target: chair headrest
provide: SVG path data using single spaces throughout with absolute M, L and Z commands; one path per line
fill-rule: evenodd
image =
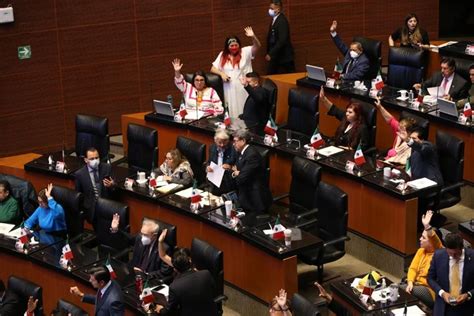
M 310 184 L 317 187 L 321 179 L 321 172 L 322 168 L 316 163 L 306 159 L 300 157 L 296 157 L 293 159 L 291 173 L 292 171 L 292 182 L 294 178 L 294 180 Z
M 157 130 L 145 126 L 129 123 L 127 130 L 127 139 L 129 143 L 137 143 L 142 144 L 150 148 L 154 148 L 157 147 L 157 143 L 158 135 Z
M 424 57 L 424 51 L 408 47 L 390 47 L 389 52 L 388 63 L 392 65 L 401 65 L 416 68 L 420 68 L 424 67 L 425 60 Z
M 78 114 L 76 117 L 76 132 L 81 133 L 89 133 L 94 134 L 98 136 L 108 136 L 108 119 L 104 117 L 101 117 L 89 115 Z

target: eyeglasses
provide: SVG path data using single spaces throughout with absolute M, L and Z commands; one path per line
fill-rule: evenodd
M 206 80 L 204 79 L 196 79 L 193 81 L 198 82 L 203 82 Z

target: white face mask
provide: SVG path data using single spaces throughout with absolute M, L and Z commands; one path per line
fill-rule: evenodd
M 270 8 L 269 10 L 268 8 L 268 13 L 270 17 L 275 17 L 276 14 L 274 10 Z
M 97 168 L 100 162 L 100 160 L 99 159 L 95 159 L 93 160 L 88 160 L 88 164 L 90 168 L 95 169 Z
M 359 55 L 357 52 L 351 50 L 350 53 L 350 57 L 353 59 L 357 58 Z
M 151 242 L 151 238 L 147 236 L 143 235 L 141 237 L 141 241 L 144 246 L 146 246 L 150 244 Z

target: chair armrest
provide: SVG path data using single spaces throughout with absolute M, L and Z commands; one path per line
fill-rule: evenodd
M 298 228 L 302 228 L 310 226 L 315 224 L 319 221 L 315 218 L 312 219 L 307 221 L 300 224 L 296 224 L 295 227 Z
M 445 186 L 442 189 L 441 187 L 440 193 L 442 194 L 450 191 L 455 189 L 462 188 L 460 187 L 464 186 L 464 182 L 462 181 L 460 182 L 459 182 Z
M 111 256 L 113 258 L 122 261 L 121 259 L 126 256 L 128 257 L 128 254 L 131 250 L 132 249 L 128 247 Z
M 323 247 L 327 247 L 338 243 L 350 240 L 351 239 L 347 236 L 341 236 L 341 237 L 334 239 L 324 243 L 323 246 Z
M 313 209 L 306 211 L 297 215 L 296 214 L 296 219 L 297 221 L 310 215 L 316 214 L 318 212 L 318 208 L 313 208 Z
M 326 299 L 325 299 L 321 297 L 317 297 L 313 304 L 314 306 L 319 307 L 327 307 L 327 303 Z
M 289 193 L 285 193 L 279 196 L 277 196 L 273 198 L 273 202 L 276 202 L 283 199 L 287 197 L 289 197 Z
M 224 301 L 227 301 L 228 297 L 225 295 L 220 295 L 218 296 L 214 299 L 215 304 L 216 303 L 220 303 Z

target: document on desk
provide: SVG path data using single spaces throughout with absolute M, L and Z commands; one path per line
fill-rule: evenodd
M 391 313 L 394 315 L 411 315 L 416 316 L 427 315 L 416 305 L 411 306 L 407 307 L 407 312 L 408 313 L 404 314 L 404 307 L 392 310 Z
M 193 195 L 193 188 L 191 187 L 184 190 L 178 192 L 175 194 L 184 198 L 191 198 Z M 203 191 L 199 189 L 195 189 L 195 191 L 197 194 L 201 194 Z
M 418 190 L 423 189 L 429 187 L 436 186 L 437 184 L 437 183 L 429 179 L 424 177 L 425 178 L 422 178 L 407 182 L 407 185 L 413 188 Z
M 319 154 L 324 156 L 328 157 L 335 154 L 339 153 L 343 151 L 343 149 L 335 146 L 330 146 L 323 148 L 319 150 L 318 151 Z
M 183 187 L 182 186 L 181 184 L 170 183 L 170 184 L 161 187 L 157 189 L 158 192 L 163 193 L 167 193 L 179 187 Z
M 428 87 L 427 89 L 430 96 L 438 97 L 442 97 L 444 94 L 444 89 L 441 87 L 435 86 L 437 87 Z
M 220 188 L 225 171 L 225 169 L 221 168 L 223 167 L 218 165 L 213 162 L 210 163 L 210 169 L 211 167 L 213 171 L 207 173 L 207 179 L 212 183 L 219 188 Z
M 187 109 L 187 113 L 185 117 L 186 120 L 197 120 L 201 118 L 206 115 L 207 115 L 207 113 L 199 110 L 197 112 L 196 110 L 191 108 L 192 109 Z

